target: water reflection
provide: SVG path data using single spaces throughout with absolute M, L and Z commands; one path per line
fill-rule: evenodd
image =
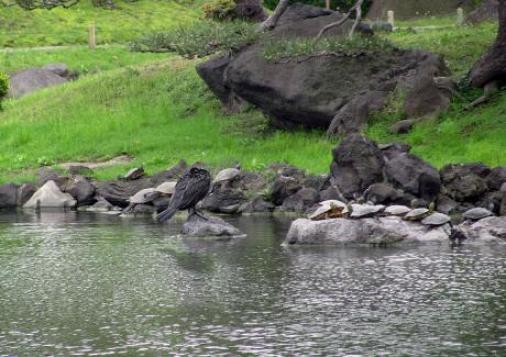
M 0 355 L 36 356 L 113 355 L 148 356 L 169 355 L 325 355 L 479 355 L 500 354 L 506 347 L 506 275 L 505 248 L 483 246 L 463 247 L 456 250 L 441 246 L 400 249 L 285 247 L 280 245 L 288 227 L 289 219 L 258 217 L 235 218 L 230 221 L 248 234 L 247 238 L 221 242 L 177 237 L 181 221 L 169 226 L 154 225 L 150 219 L 125 219 L 109 216 L 52 212 L 41 214 L 0 216 Z

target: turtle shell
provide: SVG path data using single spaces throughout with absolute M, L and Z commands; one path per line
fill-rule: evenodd
M 463 216 L 465 219 L 474 220 L 479 220 L 493 215 L 493 213 L 485 208 L 477 207 L 469 210 L 464 213 Z
M 239 169 L 235 168 L 228 168 L 220 171 L 216 176 L 214 180 L 215 183 L 220 182 L 226 181 L 230 181 L 238 177 L 241 171 Z
M 437 212 L 433 213 L 422 220 L 422 224 L 432 226 L 438 226 L 450 223 L 451 219 L 448 215 L 441 213 Z
M 131 204 L 141 204 L 150 202 L 158 195 L 155 195 L 156 192 L 154 188 L 148 188 L 138 191 L 135 195 L 131 196 L 129 200 Z
M 309 219 L 314 220 L 322 220 L 334 218 L 340 218 L 349 211 L 346 204 L 340 201 L 336 200 L 326 200 L 328 201 L 323 201 L 318 204 L 318 208 L 312 213 L 308 217 Z
M 166 195 L 173 195 L 175 191 L 175 189 L 177 182 L 175 181 L 166 181 L 168 182 L 164 182 L 155 188 L 155 191 Z

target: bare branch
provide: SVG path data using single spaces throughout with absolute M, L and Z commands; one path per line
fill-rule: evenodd
M 276 26 L 279 19 L 283 14 L 287 8 L 289 4 L 289 0 L 280 0 L 274 11 L 260 26 L 260 31 L 272 30 Z
M 362 10 L 363 0 L 358 0 L 355 4 L 343 18 L 333 23 L 327 25 L 321 29 L 316 38 L 317 41 L 321 39 L 325 32 L 335 27 L 339 27 L 350 18 L 352 12 L 356 11 L 356 18 L 352 28 L 349 35 L 351 39 L 352 38 L 355 30 L 361 20 L 362 16 Z

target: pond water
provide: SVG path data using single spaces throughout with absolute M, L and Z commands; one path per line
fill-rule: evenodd
M 247 233 L 248 237 L 226 242 L 176 238 L 181 221 L 164 227 L 147 220 L 78 214 L 45 213 L 40 215 L 0 215 L 0 356 L 96 356 L 109 355 L 140 356 L 243 356 L 305 356 L 328 355 L 425 356 L 429 355 L 464 356 L 504 355 L 506 346 L 506 245 L 453 248 L 443 246 L 379 249 L 368 248 L 282 247 L 281 243 L 289 226 L 289 218 L 243 217 L 228 220 Z

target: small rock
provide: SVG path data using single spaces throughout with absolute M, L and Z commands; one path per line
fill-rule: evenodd
M 414 119 L 405 119 L 407 120 L 402 120 L 392 125 L 389 130 L 391 134 L 405 134 L 409 132 L 413 127 L 416 122 Z
M 429 213 L 430 212 L 429 209 L 423 208 L 418 208 L 411 211 L 404 216 L 404 219 L 408 221 L 420 221 L 426 217 Z
M 438 211 L 445 214 L 451 214 L 455 213 L 458 207 L 458 203 L 449 197 L 444 195 L 439 195 L 437 199 L 437 203 L 436 206 Z
M 64 184 L 60 187 L 62 191 L 67 193 L 71 195 L 77 202 L 77 206 L 87 205 L 93 203 L 95 200 L 95 188 L 85 177 L 81 176 L 74 176 L 67 179 Z
M 76 202 L 72 196 L 67 193 L 63 193 L 58 187 L 54 181 L 50 180 L 39 189 L 25 204 L 23 208 L 33 209 L 44 208 L 72 208 L 76 206 Z
M 211 212 L 233 214 L 238 212 L 241 205 L 248 201 L 247 199 L 242 191 L 228 188 L 216 188 L 201 202 L 200 207 Z
M 365 201 L 370 201 L 376 204 L 386 204 L 397 201 L 402 195 L 402 192 L 399 192 L 390 185 L 386 183 L 376 183 L 368 187 L 364 194 Z
M 319 194 L 315 189 L 311 188 L 302 188 L 294 194 L 286 198 L 280 208 L 281 210 L 286 211 L 304 212 L 315 204 L 319 201 Z
M 283 203 L 286 198 L 294 194 L 302 188 L 298 181 L 295 178 L 286 176 L 279 176 L 275 181 L 272 188 L 271 193 L 271 199 L 274 204 L 279 206 Z
M 142 167 L 138 167 L 140 168 L 134 168 L 128 171 L 127 174 L 122 177 L 123 180 L 136 180 L 144 176 L 145 174 L 144 168 Z
M 184 224 L 182 228 L 182 234 L 185 235 L 195 237 L 235 237 L 245 235 L 240 230 L 220 218 L 212 216 L 208 216 L 204 219 L 198 215 L 194 214 L 188 217 L 188 220 Z
M 37 187 L 31 184 L 24 184 L 19 187 L 18 192 L 18 201 L 17 206 L 21 207 L 30 199 L 37 190 Z
M 271 212 L 274 210 L 275 206 L 270 202 L 265 201 L 262 196 L 257 196 L 252 200 L 245 203 L 239 208 L 239 212 L 242 213 L 252 213 Z
M 17 206 L 18 200 L 18 186 L 14 184 L 10 183 L 9 184 L 1 185 L 0 188 L 0 209 L 10 208 L 14 208 Z
M 487 178 L 487 184 L 491 191 L 492 190 L 500 190 L 502 186 L 506 184 L 506 167 L 498 167 L 493 169 L 492 169 L 490 173 Z
M 384 214 L 395 216 L 403 216 L 410 212 L 412 209 L 406 206 L 402 205 L 394 205 L 387 207 L 384 212 L 386 213 Z
M 106 200 L 102 198 L 99 198 L 96 203 L 91 206 L 87 207 L 85 210 L 89 212 L 105 212 L 114 211 L 115 207 L 110 203 Z
M 47 182 L 51 180 L 56 181 L 54 182 L 59 181 L 60 177 L 60 174 L 53 169 L 49 167 L 41 167 L 38 172 L 38 186 L 42 186 Z
M 451 219 L 449 216 L 442 213 L 436 212 L 433 213 L 422 220 L 422 224 L 432 226 L 440 226 L 445 224 L 450 223 Z
M 364 218 L 373 216 L 381 212 L 385 209 L 385 205 L 366 205 L 352 204 L 351 207 L 352 211 L 350 217 L 358 219 L 359 218 Z
M 476 221 L 490 216 L 494 216 L 492 212 L 484 208 L 478 207 L 476 207 L 464 212 L 463 217 L 464 219 Z

